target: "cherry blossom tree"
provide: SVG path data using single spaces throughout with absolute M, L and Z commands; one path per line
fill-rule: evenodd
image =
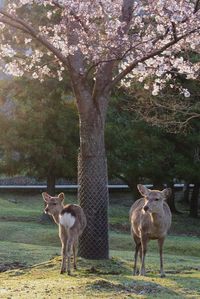
M 200 0 L 146 0 L 142 1 L 134 0 L 28 0 L 6 1 L 5 9 L 0 9 L 1 39 L 0 56 L 5 62 L 2 67 L 4 72 L 17 76 L 31 74 L 33 78 L 39 78 L 41 82 L 48 76 L 57 77 L 61 81 L 64 73 L 68 72 L 76 99 L 79 114 L 80 126 L 80 151 L 78 160 L 79 200 L 87 215 L 88 224 L 80 243 L 80 254 L 87 258 L 108 258 L 108 220 L 107 214 L 108 206 L 107 167 L 104 140 L 104 130 L 106 114 L 110 94 L 114 86 L 121 84 L 129 88 L 134 78 L 144 82 L 149 75 L 154 78 L 152 85 L 148 87 L 155 96 L 170 78 L 169 72 L 176 66 L 178 72 L 183 73 L 189 78 L 196 78 L 199 68 L 199 63 L 193 63 L 183 54 L 187 51 L 198 52 L 199 46 L 200 18 Z M 180 88 L 180 91 L 188 95 L 187 91 Z M 43 59 L 50 62 L 42 64 Z

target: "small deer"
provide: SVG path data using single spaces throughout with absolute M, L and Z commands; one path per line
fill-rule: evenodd
M 53 217 L 55 223 L 59 225 L 59 236 L 61 241 L 62 247 L 62 260 L 61 269 L 60 273 L 62 274 L 66 272 L 66 257 L 67 259 L 67 271 L 69 276 L 71 273 L 70 261 L 71 255 L 71 251 L 73 248 L 74 265 L 74 269 L 77 269 L 77 254 L 78 242 L 79 238 L 87 224 L 86 217 L 81 207 L 77 205 L 73 204 L 69 204 L 64 206 L 63 201 L 64 203 L 64 193 L 60 193 L 58 196 L 52 197 L 47 193 L 43 191 L 42 196 L 46 204 L 45 212 Z
M 135 242 L 135 250 L 134 269 L 133 274 L 136 275 L 137 273 L 137 264 L 138 252 L 140 252 L 141 266 L 140 275 L 144 276 L 146 274 L 145 269 L 145 257 L 147 250 L 147 245 L 150 240 L 158 240 L 159 249 L 160 257 L 160 276 L 165 277 L 163 266 L 163 246 L 166 235 L 171 225 L 171 212 L 168 205 L 165 201 L 166 198 L 171 195 L 171 188 L 164 189 L 163 191 L 154 190 L 150 190 L 143 185 L 139 184 L 138 183 L 137 187 L 140 193 L 143 197 L 135 202 L 132 206 L 130 210 L 131 233 Z

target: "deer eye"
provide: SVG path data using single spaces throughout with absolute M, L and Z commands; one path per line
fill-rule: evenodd
M 53 203 L 54 206 L 58 204 L 57 203 Z
M 155 201 L 158 201 L 159 199 L 160 198 L 156 198 Z

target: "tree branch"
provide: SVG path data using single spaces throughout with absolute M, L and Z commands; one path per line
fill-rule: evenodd
M 164 51 L 170 47 L 174 45 L 179 41 L 181 40 L 200 29 L 200 27 L 199 27 L 190 31 L 190 32 L 176 38 L 176 40 L 174 40 L 168 43 L 159 49 L 156 50 L 139 59 L 135 61 L 131 64 L 125 69 L 116 76 L 112 81 L 110 85 L 107 85 L 107 90 L 109 90 L 122 79 L 129 73 L 140 63 L 144 62 L 150 58 L 155 57 L 155 56 L 160 54 Z
M 78 21 L 78 22 L 87 34 L 88 31 L 89 33 L 89 29 L 84 23 L 79 16 L 78 16 L 71 10 L 69 14 L 73 16 L 76 21 Z M 65 6 L 60 4 L 60 3 L 57 2 L 59 1 L 52 1 L 53 4 L 57 7 L 61 9 L 65 9 Z
M 196 13 L 200 8 L 199 9 L 200 0 L 197 0 L 195 4 L 194 13 Z
M 28 34 L 30 34 L 30 32 L 22 26 L 19 24 L 15 23 L 15 22 L 8 19 L 4 17 L 0 17 L 0 22 L 8 25 L 15 28 L 20 30 Z
M 105 63 L 103 63 L 97 72 L 95 84 L 93 90 L 93 97 L 94 99 L 97 94 L 103 93 L 108 90 L 105 90 L 106 86 L 111 84 L 112 80 L 112 73 L 116 60 L 116 59 L 113 61 L 109 61 Z M 133 0 L 123 0 L 122 9 L 120 20 L 121 21 L 125 23 L 125 26 L 124 26 L 122 31 L 119 32 L 119 35 L 122 36 L 127 33 L 128 30 L 130 26 L 130 23 L 132 18 L 132 14 L 134 2 Z M 119 57 L 123 55 L 122 50 L 123 49 L 118 49 Z
M 175 41 L 177 41 L 177 34 L 176 25 L 173 21 L 172 23 L 172 29 L 174 40 Z
M 0 14 L 4 15 L 5 17 L 6 18 L 1 18 L 1 22 L 2 22 L 9 25 L 26 33 L 27 33 L 37 40 L 48 49 L 62 62 L 66 65 L 67 65 L 67 60 L 65 56 L 46 39 L 44 35 L 42 35 L 34 29 L 31 25 L 17 17 L 10 14 L 6 12 L 2 9 L 0 9 Z

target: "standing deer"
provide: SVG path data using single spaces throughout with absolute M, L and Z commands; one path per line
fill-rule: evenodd
M 78 244 L 78 240 L 83 231 L 87 224 L 85 215 L 82 208 L 80 206 L 73 204 L 69 204 L 64 206 L 63 201 L 64 203 L 64 193 L 61 193 L 57 196 L 53 197 L 43 191 L 42 196 L 46 203 L 45 212 L 52 216 L 55 222 L 55 223 L 59 225 L 59 236 L 61 241 L 62 247 L 62 260 L 61 269 L 60 273 L 62 274 L 66 272 L 66 256 L 67 258 L 67 271 L 69 276 L 71 274 L 70 265 L 71 250 L 73 249 L 74 265 L 74 269 L 77 269 L 76 261 Z
M 132 206 L 130 210 L 131 231 L 133 238 L 135 242 L 135 251 L 134 270 L 133 274 L 136 275 L 137 271 L 137 265 L 138 251 L 140 252 L 141 262 L 141 268 L 140 275 L 145 275 L 145 257 L 147 250 L 147 245 L 149 241 L 154 239 L 158 240 L 159 249 L 160 257 L 160 273 L 161 277 L 166 277 L 163 268 L 163 256 L 162 256 L 164 240 L 169 229 L 171 225 L 171 212 L 168 205 L 164 200 L 172 193 L 170 188 L 165 189 L 162 191 L 155 190 L 151 190 L 140 184 L 136 186 L 143 197 L 135 202 Z

